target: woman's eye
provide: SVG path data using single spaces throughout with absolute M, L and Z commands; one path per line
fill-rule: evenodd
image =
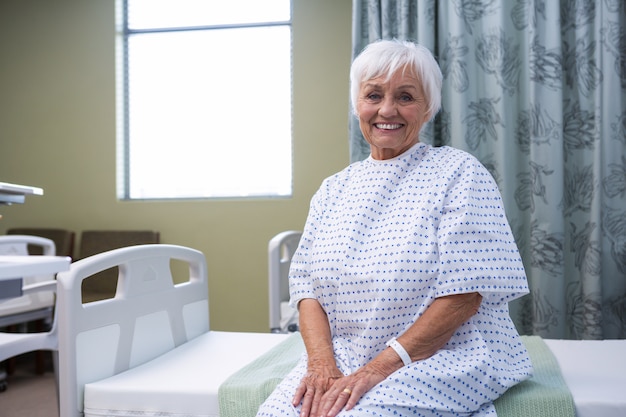
M 368 100 L 379 100 L 381 99 L 381 95 L 377 93 L 371 93 L 366 96 Z
M 402 94 L 401 96 L 400 94 L 399 101 L 402 102 L 409 102 L 413 100 L 412 96 L 411 96 L 407 94 Z

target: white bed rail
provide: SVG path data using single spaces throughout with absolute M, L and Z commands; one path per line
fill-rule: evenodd
M 276 333 L 284 333 L 289 330 L 281 323 L 281 303 L 287 302 L 289 299 L 288 276 L 291 259 L 297 248 L 302 234 L 300 231 L 285 231 L 278 234 L 271 239 L 268 244 L 269 286 L 269 319 L 270 331 Z

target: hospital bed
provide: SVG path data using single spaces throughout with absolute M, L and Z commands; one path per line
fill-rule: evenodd
M 58 275 L 59 286 L 57 307 L 59 324 L 60 404 L 62 416 L 204 416 L 239 417 L 254 416 L 257 407 L 295 364 L 304 349 L 299 333 L 253 333 L 212 331 L 209 327 L 207 271 L 204 255 L 193 249 L 170 245 L 142 245 L 107 252 L 74 263 L 69 271 Z M 622 398 L 626 389 L 626 341 L 544 341 L 538 337 L 526 337 L 525 342 L 529 348 L 537 373 L 532 379 L 509 390 L 497 406 L 500 416 L 544 416 L 613 417 L 626 415 L 626 401 Z M 118 288 L 114 298 L 86 304 L 80 302 L 80 287 L 83 279 L 111 266 L 119 266 Z M 170 266 L 172 259 L 188 264 L 189 277 L 173 279 Z

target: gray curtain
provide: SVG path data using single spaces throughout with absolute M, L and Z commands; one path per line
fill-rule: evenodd
M 626 3 L 622 0 L 447 0 L 365 1 L 353 0 L 353 55 L 373 40 L 395 38 L 415 41 L 432 49 L 444 73 L 443 110 L 421 133 L 421 141 L 437 146 L 450 145 L 471 152 L 490 170 L 502 193 L 507 214 L 526 267 L 531 293 L 511 305 L 511 314 L 521 333 L 553 338 L 583 339 L 626 338 Z M 350 122 L 350 146 L 352 162 L 370 155 L 354 117 Z

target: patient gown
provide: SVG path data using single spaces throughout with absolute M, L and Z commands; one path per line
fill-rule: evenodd
M 386 341 L 402 334 L 428 307 L 436 297 L 478 291 L 484 297 L 479 311 L 455 333 L 446 345 L 431 357 L 403 367 L 367 392 L 352 410 L 340 412 L 339 416 L 476 416 L 497 415 L 492 402 L 510 387 L 531 376 L 532 364 L 508 313 L 508 302 L 529 292 L 524 269 L 502 206 L 501 196 L 490 174 L 474 157 L 460 150 L 419 143 L 395 159 L 381 161 L 370 158 L 353 164 L 325 180 L 313 198 L 299 247 L 292 261 L 290 276 L 291 303 L 295 305 L 303 298 L 316 298 L 326 311 L 330 324 L 337 366 L 346 376 L 369 362 L 386 347 Z M 299 416 L 300 407 L 290 405 L 295 391 L 306 371 L 306 352 L 298 364 L 279 385 L 259 409 L 258 416 Z

